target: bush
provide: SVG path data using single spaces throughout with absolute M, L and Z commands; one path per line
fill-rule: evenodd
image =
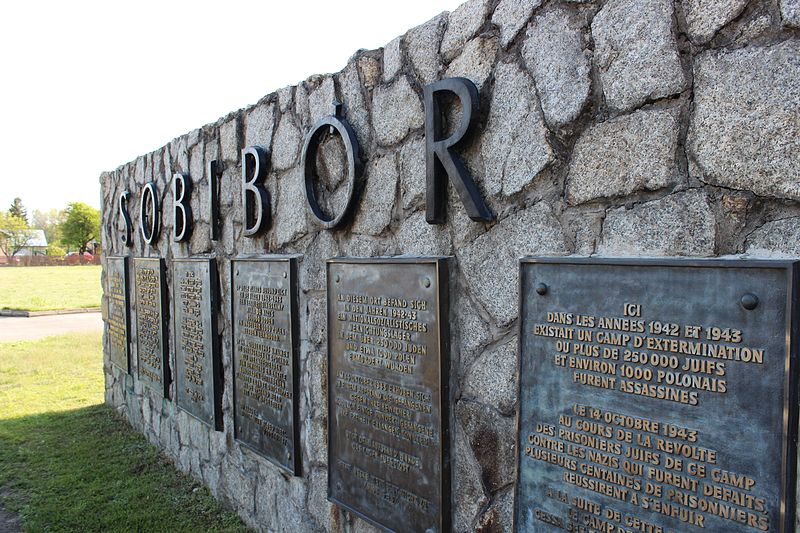
M 66 253 L 66 251 L 62 248 L 55 245 L 50 245 L 47 247 L 46 254 L 48 256 L 54 256 L 63 257 Z

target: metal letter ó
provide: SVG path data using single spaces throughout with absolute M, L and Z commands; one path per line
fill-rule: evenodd
M 140 217 L 139 221 L 141 234 L 143 239 L 147 244 L 151 244 L 159 238 L 161 226 L 161 216 L 159 203 L 156 186 L 155 182 L 151 181 L 144 185 L 140 203 Z
M 263 185 L 267 170 L 267 156 L 265 150 L 258 146 L 251 146 L 242 150 L 242 202 L 244 214 L 243 227 L 244 236 L 252 237 L 258 234 L 268 226 L 270 215 L 270 202 L 268 193 Z
M 472 220 L 485 222 L 493 220 L 494 216 L 487 206 L 462 160 L 453 150 L 458 147 L 466 140 L 476 124 L 479 117 L 479 94 L 474 84 L 466 78 L 456 77 L 435 82 L 424 87 L 426 158 L 426 221 L 431 224 L 444 224 L 446 217 L 448 176 L 452 181 L 465 207 L 467 214 Z M 453 93 L 460 101 L 463 112 L 460 124 L 453 134 L 445 139 L 441 139 L 443 132 L 443 118 L 438 99 L 441 93 Z
M 193 215 L 189 200 L 192 192 L 192 179 L 188 174 L 180 173 L 174 173 L 172 183 L 173 205 L 173 233 L 175 242 L 182 242 L 188 240 L 191 235 L 193 228 Z
M 362 170 L 358 141 L 351 126 L 342 114 L 342 104 L 338 102 L 333 102 L 333 114 L 322 118 L 314 126 L 307 136 L 304 145 L 302 155 L 302 165 L 304 172 L 306 195 L 309 208 L 314 216 L 321 225 L 327 229 L 335 228 L 348 219 L 355 206 L 357 195 L 357 182 L 360 178 Z M 324 135 L 329 130 L 331 134 L 335 131 L 340 135 L 346 151 L 348 167 L 348 176 L 345 208 L 338 215 L 334 216 L 327 214 L 318 203 L 314 189 L 314 183 L 316 175 L 316 154 Z
M 128 210 L 128 202 L 130 195 L 129 191 L 125 190 L 120 194 L 118 202 L 118 208 L 119 214 L 123 221 L 124 227 L 121 234 L 121 240 L 124 245 L 130 247 L 133 245 L 132 234 L 132 224 Z

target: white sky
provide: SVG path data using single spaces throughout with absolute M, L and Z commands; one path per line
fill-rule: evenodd
M 164 145 L 175 137 L 247 105 L 283 86 L 295 84 L 311 75 L 340 71 L 355 50 L 379 48 L 396 36 L 446 10 L 452 10 L 464 0 L 404 0 L 397 2 L 374 0 L 217 1 L 193 0 L 53 1 L 13 0 L 0 2 L 0 94 L 0 210 L 7 210 L 14 197 L 20 197 L 31 215 L 34 209 L 63 208 L 69 201 L 81 201 L 99 207 L 99 174 Z

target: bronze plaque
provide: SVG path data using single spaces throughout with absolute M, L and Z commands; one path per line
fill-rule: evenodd
M 108 257 L 106 262 L 107 284 L 108 289 L 107 298 L 108 311 L 106 323 L 107 345 L 111 363 L 128 373 L 131 371 L 129 340 L 130 323 L 128 281 L 128 257 Z
M 521 260 L 519 458 L 515 519 L 518 531 L 556 532 L 573 531 L 689 533 L 794 532 L 797 419 L 796 370 L 796 262 L 732 260 L 619 260 L 552 258 Z
M 236 439 L 293 475 L 300 475 L 301 461 L 299 426 L 299 329 L 297 317 L 297 262 L 295 257 L 285 256 L 266 259 L 239 259 L 231 261 L 232 277 L 234 408 L 234 422 Z
M 171 378 L 169 363 L 169 353 L 167 337 L 167 323 L 168 317 L 165 286 L 166 288 L 164 259 L 159 258 L 134 258 L 134 269 L 137 340 L 137 367 L 139 380 L 145 385 L 168 398 Z
M 328 499 L 386 530 L 398 532 L 444 532 L 450 529 L 449 407 L 448 262 L 443 258 L 344 259 L 329 259 L 327 267 L 328 328 L 329 462 Z
M 216 317 L 218 312 L 218 279 L 215 259 L 175 259 L 172 264 L 172 276 L 175 360 L 176 404 L 190 414 L 220 431 L 223 427 L 221 403 L 222 395 L 222 373 Z

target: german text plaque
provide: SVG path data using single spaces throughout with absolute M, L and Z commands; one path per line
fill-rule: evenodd
M 222 430 L 221 398 L 222 394 L 222 374 L 216 318 L 218 310 L 218 281 L 215 259 L 174 259 L 172 273 L 175 361 L 176 403 L 190 414 L 218 430 Z
M 234 366 L 234 422 L 236 439 L 294 475 L 300 475 L 301 460 L 299 432 L 299 363 L 298 356 L 299 330 L 297 318 L 297 269 L 295 257 L 287 256 L 268 259 L 241 259 L 232 261 L 233 283 L 232 291 Z
M 106 325 L 107 342 L 111 363 L 130 374 L 130 357 L 129 338 L 130 324 L 128 282 L 128 257 L 108 257 L 107 261 L 108 313 Z
M 134 269 L 137 340 L 137 367 L 139 380 L 147 386 L 167 397 L 169 396 L 170 377 L 168 344 L 166 335 L 167 327 L 167 316 L 165 292 L 165 273 L 164 260 L 159 258 L 134 258 Z
M 515 519 L 518 531 L 556 532 L 571 531 L 682 533 L 794 532 L 797 405 L 795 378 L 796 336 L 795 332 L 796 266 L 793 262 L 733 260 L 618 260 L 550 258 L 521 261 L 519 461 Z
M 400 532 L 450 531 L 450 496 L 448 408 L 448 272 L 446 259 L 333 259 L 328 262 L 327 283 L 328 310 L 329 500 L 387 530 Z

